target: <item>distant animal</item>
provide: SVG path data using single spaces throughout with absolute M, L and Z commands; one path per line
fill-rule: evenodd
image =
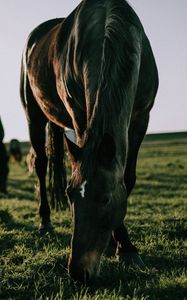
M 16 139 L 12 139 L 9 144 L 9 152 L 10 158 L 12 157 L 15 161 L 20 162 L 22 160 L 22 156 L 21 143 Z
M 4 129 L 0 118 L 0 193 L 6 194 L 7 192 L 7 181 L 9 169 L 8 166 L 8 156 L 6 148 L 4 142 L 3 144 L 4 134 Z
M 31 143 L 36 153 L 35 168 L 39 179 L 40 199 L 39 211 L 41 219 L 40 232 L 45 232 L 51 229 L 50 210 L 47 198 L 45 182 L 47 167 L 47 159 L 45 149 L 45 128 L 49 119 L 54 130 L 53 138 L 57 160 L 63 150 L 63 137 L 61 129 L 66 127 L 74 130 L 76 137 L 76 144 L 65 137 L 66 142 L 73 166 L 72 176 L 67 191 L 72 208 L 74 225 L 69 262 L 69 273 L 76 280 L 88 282 L 96 277 L 99 271 L 101 257 L 112 238 L 117 248 L 118 255 L 123 259 L 142 264 L 137 248 L 132 244 L 123 221 L 127 210 L 127 199 L 133 189 L 136 179 L 136 164 L 138 151 L 147 129 L 149 118 L 149 113 L 153 105 L 158 86 L 158 72 L 151 47 L 138 16 L 125 0 L 84 0 L 67 18 L 50 20 L 40 25 L 30 34 L 23 54 L 21 72 L 21 98 L 27 117 Z M 56 162 L 58 168 L 64 167 Z M 62 184 L 64 194 L 66 186 Z

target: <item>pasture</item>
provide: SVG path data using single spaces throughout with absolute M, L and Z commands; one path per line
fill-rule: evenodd
M 67 261 L 70 251 L 70 245 L 72 230 L 71 213 L 68 209 L 64 212 L 52 212 L 52 221 L 55 226 L 55 232 L 41 237 L 38 233 L 39 218 L 37 208 L 36 194 L 34 188 L 35 177 L 29 177 L 25 164 L 10 162 L 10 168 L 8 190 L 8 196 L 1 195 L 0 202 L 0 299 L 47 299 L 51 300 L 70 299 L 99 300 L 110 299 L 114 300 L 159 299 L 183 300 L 187 298 L 187 245 L 185 240 L 187 235 L 187 216 L 186 212 L 187 190 L 187 133 L 180 134 L 156 135 L 147 136 L 143 143 L 140 151 L 137 170 L 137 181 L 136 186 L 128 202 L 128 210 L 126 221 L 132 241 L 138 246 L 141 256 L 147 267 L 144 271 L 134 267 L 126 267 L 114 257 L 102 259 L 100 278 L 90 287 L 81 286 L 72 281 L 67 272 Z

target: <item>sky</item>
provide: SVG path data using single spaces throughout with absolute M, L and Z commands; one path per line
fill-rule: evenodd
M 160 83 L 159 89 L 151 115 L 148 129 L 148 133 L 183 131 L 187 131 L 187 0 L 129 0 L 129 2 L 135 10 L 141 20 L 152 46 L 159 72 Z M 25 115 L 20 101 L 19 92 L 19 84 L 21 55 L 28 35 L 32 29 L 44 21 L 52 18 L 65 17 L 79 4 L 80 0 L 0 0 L 0 105 L 0 115 L 5 131 L 5 141 L 10 141 L 13 137 L 22 140 L 29 140 L 27 125 Z

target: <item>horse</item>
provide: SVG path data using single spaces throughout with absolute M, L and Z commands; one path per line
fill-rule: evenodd
M 22 154 L 21 145 L 19 141 L 20 140 L 15 139 L 11 139 L 10 143 L 9 144 L 9 155 L 11 159 L 11 157 L 17 162 L 21 162 L 22 158 Z
M 7 179 L 9 170 L 8 165 L 8 161 L 9 159 L 5 145 L 3 142 L 4 136 L 4 129 L 0 118 L 0 193 L 6 194 L 7 192 Z
M 76 143 L 71 142 L 64 134 L 64 138 L 72 163 L 72 175 L 66 191 L 72 210 L 73 220 L 73 233 L 71 243 L 71 252 L 68 263 L 68 270 L 73 279 L 87 283 L 95 279 L 99 274 L 101 258 L 112 240 L 115 245 L 117 254 L 123 260 L 129 260 L 143 265 L 136 246 L 132 244 L 124 222 L 127 209 L 127 199 L 135 184 L 137 155 L 148 126 L 150 110 L 153 106 L 158 87 L 158 71 L 151 46 L 140 20 L 129 4 L 124 0 L 83 0 L 68 17 L 61 19 L 54 19 L 46 22 L 34 29 L 28 38 L 23 54 L 22 59 L 20 93 L 23 106 L 27 117 L 31 143 L 36 155 L 36 162 L 35 167 L 39 180 L 40 202 L 39 211 L 41 219 L 40 231 L 51 230 L 50 211 L 46 193 L 45 180 L 47 165 L 47 157 L 45 151 L 45 127 L 49 120 L 55 128 L 56 152 L 59 145 L 63 146 L 63 140 L 57 133 L 65 127 L 75 131 Z

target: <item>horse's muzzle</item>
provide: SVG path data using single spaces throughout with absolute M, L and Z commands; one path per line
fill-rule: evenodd
M 68 266 L 70 277 L 71 275 L 72 279 L 80 283 L 88 285 L 92 284 L 96 276 L 97 272 L 94 272 L 89 269 L 85 264 L 85 266 L 81 265 L 78 264 L 73 262 L 71 257 L 70 256 Z

